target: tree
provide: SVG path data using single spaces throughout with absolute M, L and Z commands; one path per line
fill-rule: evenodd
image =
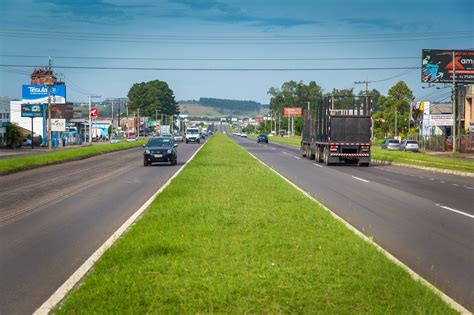
M 6 129 L 6 142 L 7 146 L 9 146 L 13 149 L 14 149 L 23 142 L 23 134 L 19 126 L 18 125 L 14 123 L 9 123 Z
M 172 90 L 171 90 L 166 82 L 158 80 L 153 80 L 155 81 L 143 82 L 134 84 L 128 92 L 129 104 L 129 109 L 133 111 L 139 109 L 142 116 L 150 116 L 152 117 L 158 114 L 174 115 L 179 114 L 179 106 L 176 101 Z
M 404 81 L 400 81 L 390 88 L 387 96 L 379 96 L 379 110 L 374 115 L 376 134 L 388 134 L 391 136 L 401 133 L 407 134 L 409 111 L 411 104 L 414 99 L 413 92 L 408 87 Z

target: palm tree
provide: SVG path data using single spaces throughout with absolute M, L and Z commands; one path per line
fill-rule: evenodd
M 14 149 L 19 145 L 22 143 L 23 138 L 23 134 L 19 126 L 18 125 L 14 123 L 10 123 L 7 127 L 6 132 L 6 142 L 7 146 L 9 146 Z

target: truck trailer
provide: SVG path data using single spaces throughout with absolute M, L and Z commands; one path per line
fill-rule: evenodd
M 342 97 L 328 96 L 323 103 L 317 105 L 315 109 L 308 109 L 303 112 L 303 134 L 301 144 L 301 155 L 327 165 L 345 163 L 356 164 L 360 166 L 369 166 L 370 160 L 370 153 L 372 126 L 371 119 L 371 98 L 367 96 L 358 97 L 354 96 L 348 97 Z

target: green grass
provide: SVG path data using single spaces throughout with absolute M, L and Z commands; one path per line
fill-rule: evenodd
M 469 161 L 456 158 L 433 156 L 427 154 L 421 153 L 382 150 L 381 148 L 372 146 L 371 151 L 371 159 L 382 160 L 407 164 L 441 169 L 452 170 L 467 172 L 474 172 L 474 161 Z
M 301 146 L 301 136 L 297 136 L 283 137 L 274 136 L 272 137 L 268 137 L 270 143 L 271 142 L 283 144 L 299 147 Z M 251 134 L 247 137 L 255 139 L 257 138 L 258 134 Z
M 61 308 L 54 310 L 59 314 L 121 313 L 134 314 L 165 313 L 183 314 L 196 313 L 305 313 L 338 314 L 356 313 L 367 314 L 446 314 L 455 313 L 441 299 L 421 283 L 415 281 L 400 267 L 391 262 L 373 246 L 359 238 L 328 213 L 265 167 L 249 156 L 244 149 L 225 136 L 216 133 L 196 157 L 154 202 L 140 220 L 114 245 L 101 258 L 77 290 L 69 294 Z
M 52 152 L 33 154 L 34 155 L 14 156 L 2 159 L 0 159 L 0 174 L 4 174 L 31 168 L 74 160 L 81 159 L 109 152 L 121 150 L 139 146 L 147 140 L 143 138 L 135 142 L 124 142 L 113 144 L 96 145 L 58 150 Z

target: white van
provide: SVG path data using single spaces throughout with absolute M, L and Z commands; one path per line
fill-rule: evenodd
M 199 128 L 195 127 L 191 127 L 186 129 L 185 139 L 186 143 L 193 142 L 201 143 L 200 142 L 200 132 Z

